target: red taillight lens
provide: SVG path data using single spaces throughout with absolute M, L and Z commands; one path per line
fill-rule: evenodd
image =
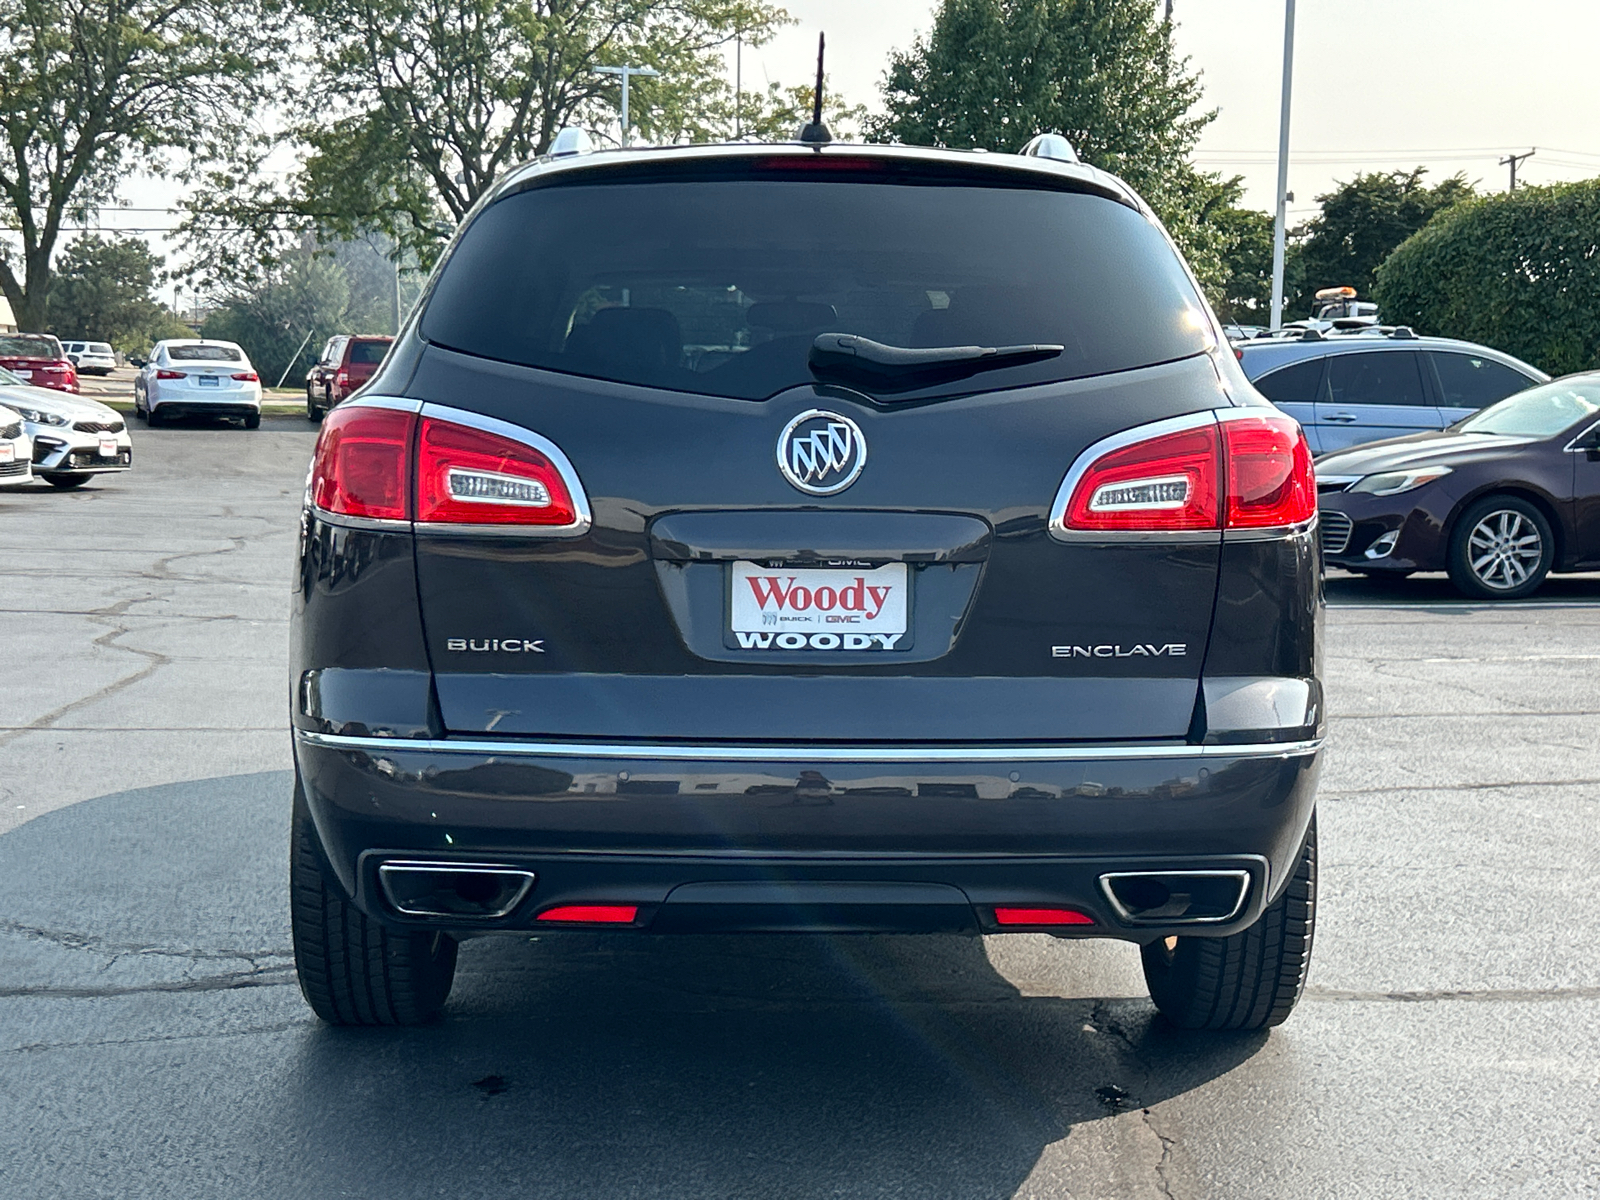
M 1093 918 L 1079 911 L 1068 908 L 1028 908 L 998 907 L 993 910 L 996 924 L 1004 926 L 1033 926 L 1094 925 Z
M 162 369 L 158 369 L 155 377 L 159 380 L 176 380 L 186 378 L 186 374 L 184 372 Z
M 422 419 L 418 448 L 417 521 L 454 524 L 568 526 L 577 520 L 574 500 L 556 465 L 540 451 L 510 438 L 431 417 Z
M 232 380 L 248 382 L 258 382 L 258 374 L 254 372 L 244 372 L 242 373 L 236 373 L 231 376 Z
M 555 907 L 539 914 L 537 920 L 550 922 L 593 923 L 633 923 L 637 915 L 637 906 L 625 905 L 568 905 Z
M 1065 508 L 1065 528 L 1076 531 L 1141 531 L 1202 530 L 1220 527 L 1219 480 L 1220 438 L 1214 423 L 1149 438 L 1111 451 L 1092 463 L 1079 479 Z
M 1315 478 L 1308 443 L 1297 422 L 1286 416 L 1255 416 L 1221 422 L 1227 465 L 1226 528 L 1254 528 L 1292 525 L 1310 520 L 1316 514 L 1317 498 Z
M 1250 414 L 1149 437 L 1106 452 L 1082 471 L 1058 520 L 1066 530 L 1088 532 L 1150 532 L 1277 527 L 1307 522 L 1316 513 L 1316 488 L 1309 447 L 1298 423 L 1288 416 Z
M 311 483 L 312 503 L 327 511 L 352 516 L 403 521 L 409 518 L 410 453 L 416 419 L 412 413 L 372 407 L 335 408 L 324 420 L 315 455 Z

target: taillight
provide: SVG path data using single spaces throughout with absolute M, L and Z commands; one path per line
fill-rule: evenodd
M 1229 529 L 1287 526 L 1310 520 L 1316 514 L 1317 498 L 1315 478 L 1308 443 L 1297 422 L 1286 416 L 1254 416 L 1222 422 L 1228 475 L 1226 525 Z
M 413 413 L 375 407 L 335 408 L 325 419 L 319 437 L 312 470 L 311 499 L 316 506 L 332 513 L 385 520 L 408 520 L 411 447 L 417 418 Z
M 253 372 L 244 372 L 242 373 L 236 373 L 231 376 L 232 380 L 247 382 L 257 382 L 259 377 L 257 373 Z
M 349 380 L 349 375 L 345 370 L 339 370 L 335 376 L 335 383 L 340 386 L 344 386 L 348 384 Z
M 183 372 L 163 369 L 158 369 L 155 376 L 159 380 L 176 380 L 186 378 L 186 374 Z
M 1296 421 L 1280 414 L 1239 414 L 1232 409 L 1219 420 L 1207 413 L 1202 424 L 1179 418 L 1179 426 L 1140 438 L 1138 429 L 1117 437 L 1097 456 L 1069 473 L 1070 492 L 1052 514 L 1052 527 L 1063 533 L 1150 533 L 1279 527 L 1308 522 L 1316 513 L 1316 490 L 1309 446 Z
M 519 440 L 433 417 L 423 417 L 418 444 L 417 493 L 417 521 L 443 524 L 570 526 L 578 520 L 575 502 L 558 466 L 551 458 Z

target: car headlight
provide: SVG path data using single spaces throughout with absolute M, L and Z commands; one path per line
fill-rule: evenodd
M 1376 474 L 1364 477 L 1349 488 L 1350 492 L 1366 493 L 1378 496 L 1390 496 L 1406 492 L 1451 474 L 1452 468 L 1445 466 L 1436 466 L 1423 469 Z
M 70 422 L 69 417 L 21 407 L 15 409 L 25 420 L 33 423 L 59 427 L 66 427 Z

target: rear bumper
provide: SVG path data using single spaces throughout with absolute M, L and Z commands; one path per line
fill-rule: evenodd
M 260 398 L 241 397 L 237 399 L 223 400 L 154 399 L 150 410 L 164 417 L 171 416 L 205 415 L 234 417 L 259 414 L 261 405 Z
M 998 932 L 995 907 L 1072 908 L 1093 921 L 1049 931 L 1144 942 L 1172 934 L 1225 935 L 1251 923 L 1287 880 L 1311 815 L 1320 758 L 1320 741 L 1261 746 L 1185 746 L 914 748 L 625 746 L 349 737 L 297 731 L 295 751 L 306 800 L 333 869 L 359 908 L 393 925 L 433 925 L 460 933 L 551 928 L 538 915 L 560 905 L 635 905 L 634 930 L 658 932 L 768 929 Z M 401 916 L 382 896 L 377 867 L 388 860 L 497 864 L 533 872 L 536 886 L 506 916 L 484 921 Z M 1247 882 L 1238 911 L 1206 923 L 1135 921 L 1118 912 L 1102 880 L 1108 874 L 1175 871 L 1242 872 Z

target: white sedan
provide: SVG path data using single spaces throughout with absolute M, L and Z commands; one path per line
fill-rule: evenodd
M 31 474 L 58 488 L 81 487 L 94 475 L 126 471 L 131 467 L 132 444 L 122 416 L 107 406 L 89 398 L 52 389 L 32 386 L 9 372 L 0 369 L 0 404 L 21 416 L 26 439 L 31 441 Z
M 190 415 L 224 416 L 242 419 L 246 429 L 256 429 L 260 426 L 262 389 L 259 378 L 242 348 L 231 342 L 206 339 L 172 339 L 156 343 L 149 360 L 134 379 L 134 413 L 154 425 L 167 418 Z
M 0 488 L 16 486 L 31 482 L 32 443 L 27 433 L 21 416 L 13 409 L 0 405 Z

